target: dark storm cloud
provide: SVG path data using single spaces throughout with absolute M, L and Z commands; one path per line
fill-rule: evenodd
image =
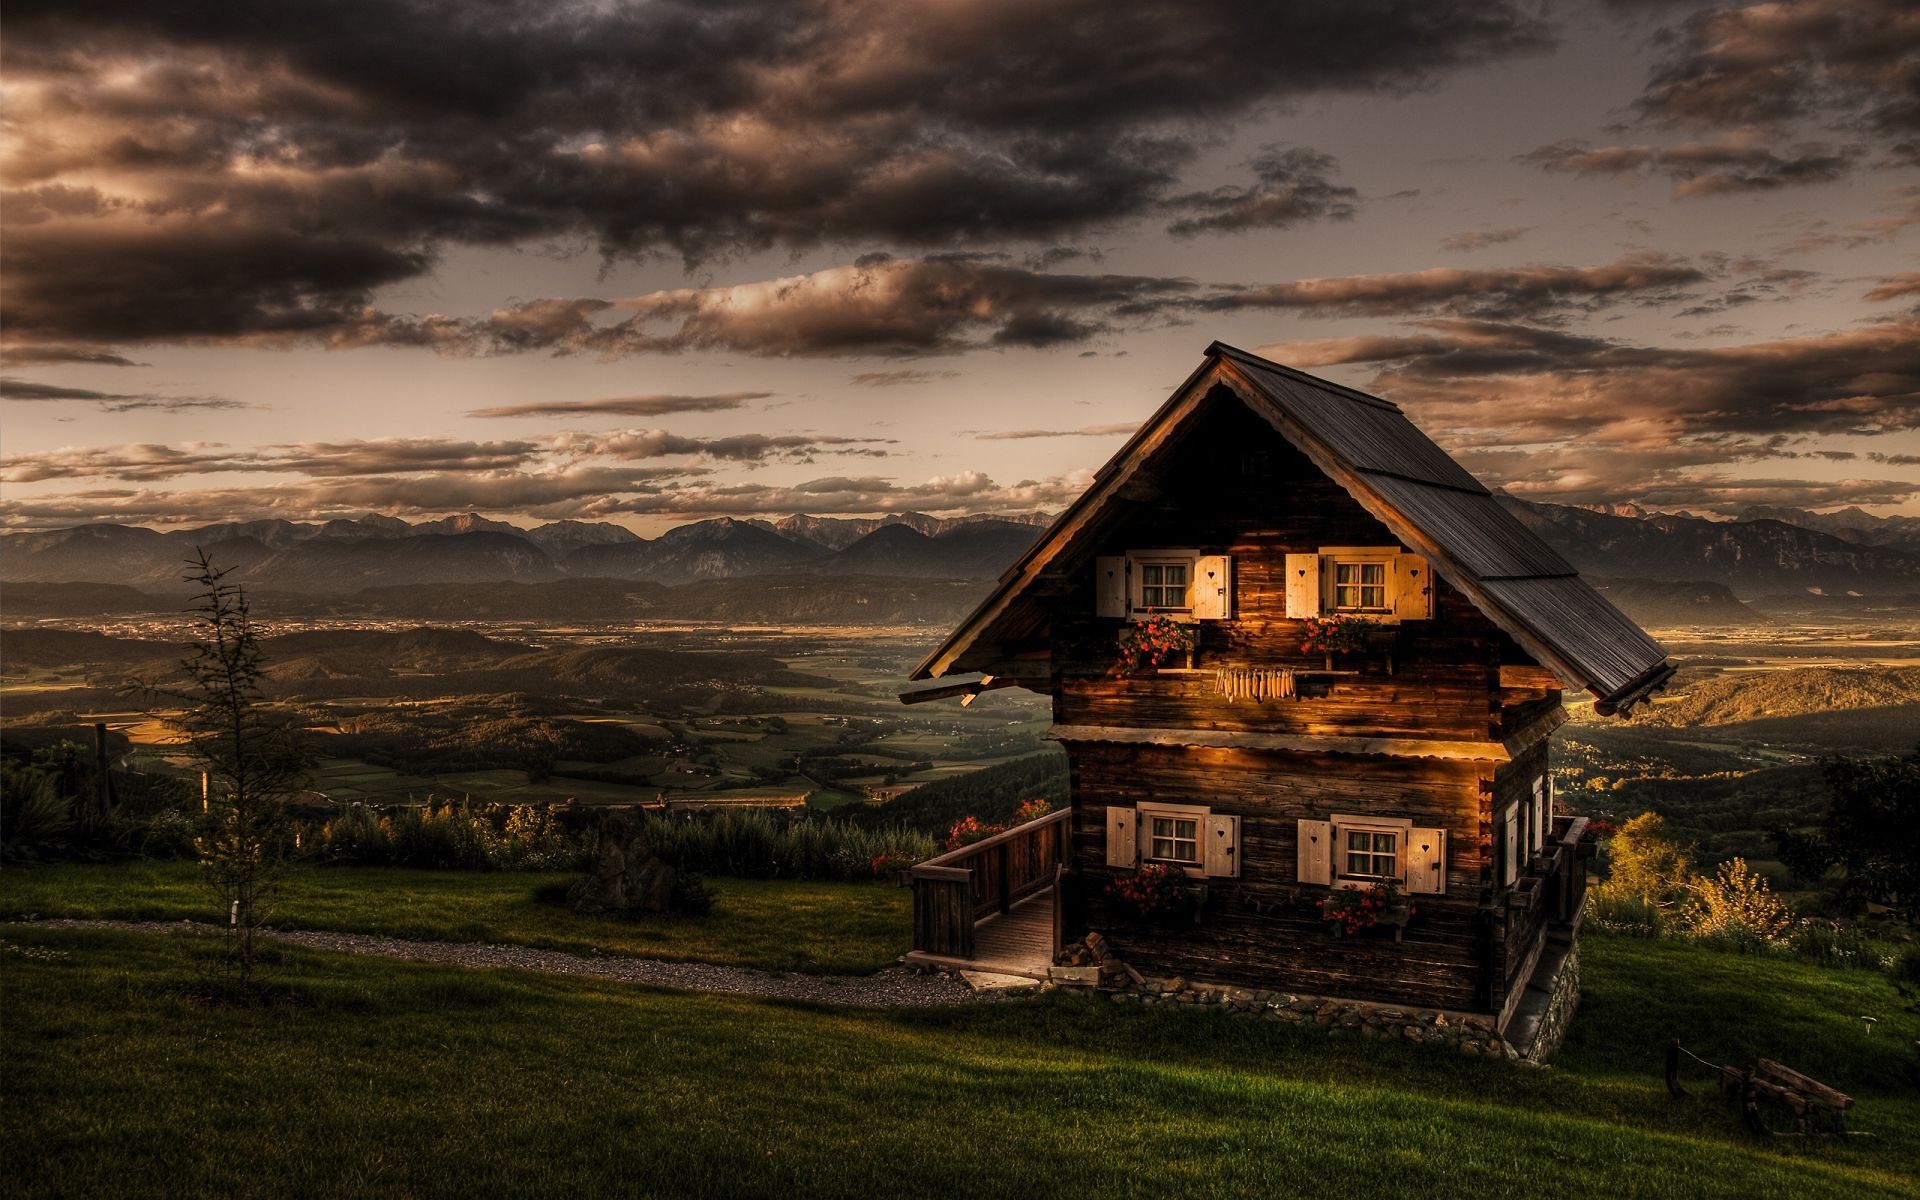
M 469 472 L 496 471 L 526 464 L 543 449 L 532 441 L 476 442 L 435 439 L 383 439 L 274 445 L 244 450 L 217 444 L 162 445 L 150 444 L 70 448 L 0 459 L 0 480 L 17 483 L 70 478 L 112 478 L 133 481 L 156 481 L 201 474 L 284 471 L 311 477 L 332 478 L 405 472 Z
M 979 440 L 1021 440 L 1072 437 L 1110 437 L 1134 432 L 1139 427 L 1137 422 L 1123 422 L 1090 426 L 1068 430 L 1030 429 L 978 433 L 974 436 Z
M 1251 167 L 1255 181 L 1246 185 L 1224 185 L 1209 191 L 1176 196 L 1166 203 L 1170 211 L 1185 213 L 1166 228 L 1175 235 L 1186 236 L 1211 232 L 1241 232 L 1258 229 L 1284 228 L 1313 220 L 1345 220 L 1356 212 L 1357 190 L 1331 181 L 1336 165 L 1334 158 L 1308 149 L 1269 146 L 1246 166 Z
M 603 434 L 561 434 L 548 443 L 553 451 L 572 456 L 613 458 L 626 461 L 675 456 L 688 456 L 743 463 L 756 463 L 768 461 L 811 462 L 822 453 L 884 458 L 888 452 L 878 446 L 893 444 L 892 439 L 806 434 L 784 435 L 745 434 L 706 438 L 685 436 L 658 429 L 617 431 Z
M 806 275 L 716 287 L 662 291 L 624 299 L 554 298 L 531 301 L 473 319 L 440 319 L 428 324 L 382 318 L 366 321 L 351 337 L 362 344 L 426 345 L 451 353 L 551 352 L 613 358 L 700 350 L 778 357 L 915 357 L 987 348 L 1069 346 L 1124 331 L 1190 319 L 1197 313 L 1286 308 L 1319 316 L 1450 314 L 1545 319 L 1622 304 L 1663 305 L 1687 297 L 1687 288 L 1712 278 L 1708 270 L 1684 259 L 1642 254 L 1595 267 L 1533 266 L 1322 278 L 1277 285 L 1207 284 L 1183 277 L 1049 273 L 1014 265 L 1001 255 L 951 254 L 912 259 L 876 255 Z M 477 410 L 481 416 L 561 415 L 627 410 L 621 401 L 536 403 Z M 866 386 L 890 386 L 938 377 L 934 372 L 863 372 L 853 382 Z
M 931 382 L 937 379 L 958 377 L 959 372 L 950 370 L 936 371 L 913 369 L 892 370 L 855 373 L 848 381 L 857 386 L 883 388 L 914 385 Z
M 1573 310 L 1590 311 L 1615 303 L 1664 304 L 1681 297 L 1686 287 L 1708 281 L 1710 273 L 1686 260 L 1663 255 L 1638 255 L 1596 267 L 1537 266 L 1485 269 L 1434 268 L 1417 272 L 1308 279 L 1285 284 L 1228 289 L 1196 301 L 1198 307 L 1209 310 L 1290 309 L 1321 316 L 1404 315 L 1439 312 L 1505 319 Z
M 1905 319 L 1830 334 L 1719 348 L 1650 347 L 1508 323 L 1466 320 L 1420 321 L 1418 334 L 1295 342 L 1273 348 L 1283 360 L 1307 366 L 1365 363 L 1377 367 L 1373 387 L 1457 428 L 1499 426 L 1503 441 L 1545 441 L 1568 437 L 1618 439 L 1651 448 L 1681 437 L 1761 437 L 1780 435 L 1906 433 L 1920 427 L 1920 321 Z
M 77 365 L 131 367 L 147 365 L 110 351 L 85 347 L 48 345 L 44 346 L 12 346 L 0 347 L 0 366 L 23 367 L 58 365 Z
M 1864 294 L 1863 300 L 1870 302 L 1882 302 L 1912 297 L 1920 300 L 1920 271 L 1882 279 L 1871 289 Z
M 1266 348 L 1275 358 L 1303 367 L 1363 365 L 1373 368 L 1368 388 L 1400 403 L 1481 478 L 1528 496 L 1583 502 L 1627 500 L 1653 506 L 1737 507 L 1736 502 L 1899 504 L 1920 494 L 1918 482 L 1878 480 L 1733 479 L 1724 468 L 1738 462 L 1829 457 L 1830 449 L 1803 443 L 1821 435 L 1908 435 L 1920 427 L 1920 324 L 1905 320 L 1817 336 L 1710 349 L 1650 347 L 1525 325 L 1468 320 L 1418 322 L 1413 332 L 1282 344 Z
M 1314 177 L 1307 158 L 1258 163 L 1255 183 L 1215 194 L 1178 191 L 1198 146 L 1286 100 L 1328 93 L 1400 93 L 1428 86 L 1452 70 L 1543 47 L 1545 26 L 1524 5 L 1497 0 L 1318 0 L 1279 6 L 970 0 L 929 9 L 877 0 L 599 6 L 440 0 L 295 1 L 234 14 L 187 3 L 12 4 L 3 54 L 17 143 L 4 167 L 17 189 L 3 252 L 5 324 L 20 339 L 98 342 L 343 334 L 342 346 L 365 340 L 372 290 L 428 271 L 439 247 L 587 236 L 608 256 L 675 254 L 694 262 L 769 247 L 883 243 L 933 245 L 1047 238 L 1188 203 L 1179 219 L 1221 229 L 1339 214 L 1343 189 Z M 1033 344 L 1071 333 L 1033 314 L 1013 323 L 1005 339 Z M 393 325 L 377 341 L 432 340 L 435 330 Z
M 1507 227 L 1509 228 L 1466 231 L 1443 238 L 1439 246 L 1444 250 L 1459 252 L 1470 251 L 1515 241 L 1532 231 L 1532 227 Z
M 518 513 L 537 519 L 599 519 L 637 513 L 680 518 L 826 513 L 1027 511 L 1063 507 L 1091 483 L 1090 475 L 1079 473 L 1000 484 L 982 472 L 968 471 L 909 484 L 884 477 L 825 477 L 791 485 L 701 482 L 704 469 L 578 466 L 552 470 L 372 477 L 195 491 L 106 488 L 22 499 L 0 499 L 0 525 L 39 528 L 102 520 L 168 525 L 277 516 L 303 520 L 360 515 L 370 510 L 407 517 L 469 511 Z
M 552 469 L 600 460 L 627 462 L 676 456 L 748 464 L 775 462 L 807 463 L 822 455 L 886 456 L 891 439 L 807 434 L 779 435 L 746 434 L 707 438 L 678 435 L 664 430 L 628 430 L 603 433 L 562 433 L 534 439 L 489 441 L 431 438 L 412 438 L 286 443 L 244 449 L 218 444 L 139 444 L 71 448 L 0 458 L 0 481 L 16 483 L 95 478 L 150 482 L 207 474 L 275 472 L 326 480 L 416 474 L 422 476 L 485 475 L 493 477 L 530 468 Z
M 1516 161 L 1554 172 L 1609 176 L 1658 176 L 1673 180 L 1675 196 L 1690 197 L 1772 190 L 1790 186 L 1830 182 L 1844 177 L 1853 167 L 1856 156 L 1851 150 L 1816 144 L 1799 144 L 1778 153 L 1752 134 L 1740 134 L 1715 143 L 1688 143 L 1672 146 L 1631 145 L 1593 146 L 1581 139 L 1568 139 L 1516 156 Z
M 914 260 L 876 255 L 807 275 L 710 288 L 679 289 L 616 300 L 562 298 L 533 301 L 472 320 L 441 322 L 431 328 L 374 322 L 355 335 L 362 341 L 433 345 L 451 352 L 543 351 L 610 358 L 700 350 L 764 356 L 897 357 L 949 353 L 990 346 L 1041 347 L 1087 340 L 1106 332 L 1164 318 L 1175 302 L 1200 288 L 1193 280 L 1148 276 L 1057 274 L 1032 271 L 994 255 L 947 254 Z M 567 407 L 518 405 L 477 415 L 580 411 Z
M 706 395 L 657 394 L 572 401 L 543 401 L 468 410 L 466 416 L 482 418 L 511 418 L 535 416 L 632 416 L 651 417 L 680 413 L 730 411 L 742 408 L 750 401 L 772 397 L 770 392 L 747 391 Z
M 0 400 L 23 402 L 81 401 L 97 405 L 105 412 L 150 411 L 229 410 L 253 407 L 240 401 L 219 397 L 195 396 L 170 396 L 148 393 L 119 393 L 50 384 L 24 379 L 0 378 Z
M 1909 0 L 1789 0 L 1779 3 L 1718 7 L 1691 15 L 1668 37 L 1668 49 L 1635 107 L 1644 120 L 1667 126 L 1732 129 L 1810 121 L 1869 136 L 1895 160 L 1920 164 L 1920 23 Z

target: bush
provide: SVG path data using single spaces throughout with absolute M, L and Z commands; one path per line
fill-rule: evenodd
M 1920 945 L 1909 945 L 1894 957 L 1888 969 L 1893 978 L 1902 983 L 1909 985 L 1920 986 Z
M 1605 932 L 1638 937 L 1659 937 L 1667 927 L 1665 917 L 1659 907 L 1643 896 L 1614 886 L 1610 883 L 1602 883 L 1592 888 L 1589 894 L 1588 922 L 1595 928 Z
M 909 865 L 934 855 L 933 839 L 898 826 L 864 826 L 831 817 L 762 808 L 729 808 L 709 813 L 688 812 L 644 815 L 641 835 L 652 852 L 679 869 L 740 878 L 772 878 L 825 881 L 859 881 L 877 877 L 876 862 L 889 859 Z
M 1765 878 L 1748 870 L 1745 860 L 1734 858 L 1722 863 L 1712 875 L 1695 879 L 1682 915 L 1690 932 L 1699 937 L 1721 938 L 1745 946 L 1750 943 L 1773 944 L 1783 939 L 1792 921 L 1789 907 L 1772 892 Z
M 1795 956 L 1823 966 L 1842 968 L 1870 968 L 1879 966 L 1879 953 L 1873 941 L 1855 925 L 1841 921 L 1818 919 L 1803 919 L 1794 923 L 1787 933 L 1785 943 L 1788 951 Z
M 0 857 L 8 861 L 30 861 L 52 856 L 65 848 L 71 827 L 69 802 L 58 793 L 55 776 L 44 770 L 8 759 L 0 762 Z
M 198 825 L 192 818 L 176 809 L 165 809 L 148 818 L 140 832 L 139 843 L 140 854 L 150 858 L 171 859 L 194 857 Z
M 355 804 L 311 833 L 302 829 L 301 852 L 322 861 L 360 865 L 390 865 L 432 869 L 552 870 L 577 868 L 584 861 L 586 846 L 584 838 L 570 831 L 544 806 L 448 804 L 436 805 L 430 800 L 426 806 L 398 808 L 385 815 L 374 807 Z

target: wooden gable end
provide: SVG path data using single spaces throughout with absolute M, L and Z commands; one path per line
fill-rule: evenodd
M 1566 685 L 1593 691 L 1598 712 L 1613 712 L 1642 700 L 1673 673 L 1659 645 L 1610 605 L 1391 404 L 1215 343 L 1203 364 L 1097 475 L 1095 482 L 1003 577 L 993 594 L 911 674 L 917 680 L 973 670 L 1039 682 L 1050 661 L 1049 602 L 1077 589 L 1076 576 L 1090 555 L 1138 505 L 1158 503 L 1165 493 L 1169 454 L 1190 437 L 1192 425 L 1227 393 L 1281 436 L 1281 440 L 1384 527 L 1413 557 L 1395 561 L 1392 570 L 1424 573 L 1430 588 L 1412 609 L 1391 614 L 1402 620 L 1437 619 L 1445 583 L 1467 596 L 1520 652 L 1504 658 L 1545 668 Z M 1225 480 L 1216 502 L 1230 504 L 1233 473 L 1256 476 L 1243 462 L 1256 447 L 1236 446 L 1219 450 L 1209 467 Z M 1306 613 L 1303 602 L 1291 611 L 1295 620 Z

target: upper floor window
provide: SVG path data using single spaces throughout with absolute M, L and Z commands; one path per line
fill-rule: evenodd
M 1150 841 L 1148 858 L 1154 860 L 1186 865 L 1196 865 L 1201 862 L 1199 821 L 1192 817 L 1150 815 Z
M 1097 616 L 1145 620 L 1159 614 L 1184 622 L 1230 619 L 1233 609 L 1232 557 L 1222 554 L 1208 554 L 1196 549 L 1152 548 L 1099 557 L 1094 563 L 1095 611 Z
M 1151 612 L 1186 611 L 1191 608 L 1190 594 L 1192 559 L 1144 559 L 1137 562 L 1137 591 L 1135 608 Z
M 1383 559 L 1352 559 L 1334 558 L 1332 566 L 1330 607 L 1334 612 L 1377 613 L 1389 611 L 1390 605 L 1388 563 Z

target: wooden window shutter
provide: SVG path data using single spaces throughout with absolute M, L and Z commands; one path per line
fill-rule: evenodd
M 1504 818 L 1502 863 L 1503 867 L 1501 884 L 1512 885 L 1518 879 L 1520 859 L 1520 807 L 1517 802 L 1507 806 Z
M 1205 835 L 1202 856 L 1204 874 L 1211 878 L 1236 878 L 1240 875 L 1238 848 L 1240 817 L 1211 812 L 1205 819 Z
M 1125 617 L 1128 613 L 1128 559 L 1124 556 L 1101 556 L 1096 559 L 1096 615 L 1102 617 Z
M 1291 619 L 1302 619 L 1320 616 L 1320 556 L 1316 553 L 1295 554 L 1290 553 L 1285 556 L 1286 568 L 1286 618 Z
M 1333 827 L 1331 821 L 1302 819 L 1298 821 L 1297 882 L 1304 884 L 1330 885 L 1331 881 Z
M 1406 854 L 1407 884 L 1409 893 L 1432 894 L 1446 894 L 1446 830 L 1415 828 L 1410 831 Z
M 1548 824 L 1547 779 L 1543 776 L 1536 779 L 1533 785 L 1533 811 L 1530 849 L 1536 853 L 1544 850 L 1546 829 Z
M 1136 866 L 1138 861 L 1137 840 L 1138 811 L 1132 807 L 1108 806 L 1106 824 L 1107 832 L 1106 865 L 1130 869 Z
M 1395 555 L 1392 564 L 1394 583 L 1394 612 L 1399 620 L 1426 620 L 1432 617 L 1433 592 L 1429 564 L 1421 556 L 1403 553 Z
M 1197 556 L 1194 569 L 1191 597 L 1191 611 L 1195 619 L 1223 620 L 1231 617 L 1233 606 L 1231 567 L 1231 558 L 1225 555 Z

